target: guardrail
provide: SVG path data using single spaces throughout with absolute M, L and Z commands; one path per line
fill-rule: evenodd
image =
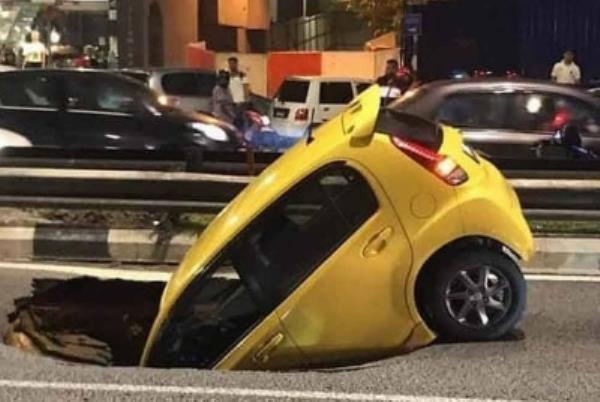
M 48 208 L 141 210 L 173 212 L 216 212 L 222 209 L 253 179 L 249 176 L 200 173 L 57 169 L 37 168 L 1 168 L 0 173 L 0 205 L 4 206 Z M 515 188 L 528 217 L 542 219 L 600 219 L 600 180 L 564 179 L 514 178 L 509 180 Z

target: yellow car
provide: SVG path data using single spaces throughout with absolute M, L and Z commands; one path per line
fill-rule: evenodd
M 438 336 L 461 340 L 494 340 L 512 330 L 522 316 L 526 300 L 526 286 L 517 261 L 531 257 L 533 246 L 532 236 L 524 219 L 515 192 L 496 169 L 463 144 L 459 131 L 380 107 L 380 91 L 375 85 L 354 101 L 344 113 L 325 124 L 283 156 L 248 186 L 212 223 L 189 252 L 167 286 L 142 358 L 142 365 L 154 367 L 193 367 L 198 368 L 272 370 L 349 364 L 402 353 L 431 343 Z

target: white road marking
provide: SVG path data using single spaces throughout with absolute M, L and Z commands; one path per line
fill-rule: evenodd
M 528 281 L 541 282 L 545 281 L 552 282 L 579 282 L 600 283 L 600 276 L 594 275 L 570 275 L 548 274 L 526 274 L 525 277 Z
M 100 268 L 85 266 L 58 265 L 38 263 L 14 263 L 0 262 L 0 270 L 11 270 L 34 271 L 67 274 L 79 276 L 85 276 L 94 277 L 102 279 L 117 279 L 144 282 L 166 282 L 170 279 L 171 273 L 162 271 L 113 269 L 109 268 Z
M 509 402 L 504 400 L 453 398 L 417 396 L 410 396 L 387 394 L 355 393 L 324 392 L 306 391 L 231 388 L 170 386 L 131 385 L 121 384 L 81 383 L 30 381 L 0 380 L 0 388 L 52 390 L 65 391 L 96 392 L 125 393 L 190 396 L 219 396 L 241 398 L 303 399 L 316 400 L 357 401 L 427 402 Z
M 102 268 L 90 266 L 63 265 L 43 263 L 15 262 L 0 262 L 0 270 L 11 270 L 34 271 L 66 274 L 71 275 L 96 277 L 102 279 L 118 279 L 145 282 L 167 282 L 171 276 L 171 272 L 146 270 L 137 270 L 106 268 Z M 567 275 L 557 274 L 525 274 L 526 280 L 533 282 L 581 282 L 600 283 L 600 275 L 579 275 L 571 274 Z M 233 273 L 226 273 L 221 276 L 230 279 L 236 279 L 239 277 Z

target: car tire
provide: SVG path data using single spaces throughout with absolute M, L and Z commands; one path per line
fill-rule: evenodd
M 526 304 L 526 282 L 518 265 L 510 258 L 499 251 L 484 249 L 471 249 L 462 251 L 453 256 L 437 261 L 434 270 L 432 285 L 427 293 L 427 309 L 432 321 L 431 325 L 443 339 L 459 341 L 485 341 L 498 340 L 514 329 L 522 317 Z

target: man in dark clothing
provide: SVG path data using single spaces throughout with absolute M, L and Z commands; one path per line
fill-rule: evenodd
M 233 124 L 237 117 L 236 107 L 231 93 L 229 88 L 230 76 L 228 72 L 222 70 L 218 72 L 217 84 L 213 90 L 212 97 L 212 112 L 214 116 L 229 123 Z
M 383 87 L 396 87 L 397 77 L 399 69 L 399 65 L 398 61 L 394 59 L 389 59 L 386 64 L 385 74 L 377 79 L 377 84 Z

